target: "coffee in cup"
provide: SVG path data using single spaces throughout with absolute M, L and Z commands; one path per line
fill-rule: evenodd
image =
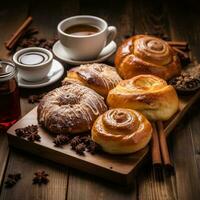
M 76 60 L 89 60 L 94 59 L 99 55 L 103 48 L 107 45 L 115 38 L 117 31 L 115 27 L 113 26 L 108 26 L 105 20 L 102 19 L 94 16 L 82 15 L 78 16 L 76 16 L 68 18 L 64 20 L 59 23 L 57 28 L 58 30 L 58 35 L 61 43 L 71 59 Z

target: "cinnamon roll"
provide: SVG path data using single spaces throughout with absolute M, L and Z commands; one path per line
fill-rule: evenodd
M 107 100 L 108 105 L 112 108 L 118 108 L 116 107 L 124 108 L 128 108 L 140 111 L 142 113 L 150 120 L 168 120 L 173 115 L 177 112 L 179 104 L 178 98 L 175 89 L 171 85 L 167 85 L 166 81 L 158 77 L 151 75 L 139 75 L 130 79 L 121 81 L 115 88 L 110 91 L 108 95 Z
M 119 109 L 112 109 L 99 116 L 95 122 L 92 128 L 92 139 L 102 147 L 104 151 L 113 154 L 123 154 L 132 153 L 137 151 L 143 148 L 147 145 L 151 138 L 152 131 L 152 127 L 149 121 L 140 113 L 136 111 L 129 109 L 117 108 Z
M 130 38 L 123 42 L 123 43 L 118 49 L 116 53 L 115 60 L 115 64 L 118 72 L 120 76 L 124 79 L 128 79 L 141 74 L 150 74 L 158 76 L 166 80 L 168 80 L 174 76 L 178 75 L 181 70 L 181 66 L 180 61 L 175 51 L 171 48 L 169 44 L 163 40 L 155 37 L 144 35 L 137 35 Z
M 73 68 L 67 72 L 67 77 L 63 80 L 63 85 L 67 82 L 75 81 L 80 84 L 84 85 L 94 90 L 101 95 L 105 97 L 107 96 L 109 91 L 113 88 L 122 80 L 118 74 L 115 68 L 101 63 L 94 63 L 92 64 L 88 64 L 82 65 L 78 67 Z
M 103 113 L 107 110 L 107 106 L 104 102 L 104 98 L 91 89 L 81 85 L 73 83 L 70 83 L 66 85 L 55 89 L 47 94 L 43 98 L 40 102 L 37 110 L 39 123 L 51 132 L 57 134 L 73 133 L 77 133 L 84 132 L 90 130 L 94 121 L 99 115 Z

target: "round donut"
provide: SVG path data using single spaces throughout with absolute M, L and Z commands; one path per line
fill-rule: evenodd
M 132 153 L 137 151 L 143 148 L 147 145 L 151 138 L 152 132 L 152 127 L 149 121 L 140 113 L 136 111 L 129 109 L 118 108 L 116 109 L 112 109 L 99 116 L 95 122 L 92 128 L 92 139 L 102 147 L 104 151 L 113 154 L 123 154 Z
M 94 64 L 89 64 L 81 65 L 77 67 L 70 69 L 67 73 L 67 77 L 66 77 L 63 82 L 63 86 L 66 82 L 70 82 L 75 81 L 80 84 L 84 85 L 94 90 L 105 98 L 108 94 L 109 90 L 113 89 L 118 83 L 122 80 L 118 74 L 115 68 L 105 64 L 99 63 L 92 63 Z
M 120 76 L 124 79 L 129 79 L 135 76 L 143 74 L 150 74 L 158 76 L 166 80 L 168 80 L 177 75 L 181 73 L 181 66 L 180 61 L 176 53 L 167 42 L 159 38 L 151 36 L 145 35 L 136 35 L 124 41 L 117 51 L 115 57 L 115 65 Z
M 68 84 L 63 86 L 55 89 L 50 92 L 46 95 L 43 98 L 39 104 L 37 111 L 38 117 L 38 122 L 47 129 L 51 132 L 56 134 L 75 133 L 79 133 L 87 131 L 91 129 L 93 123 L 98 116 L 106 111 L 107 107 L 104 101 L 104 98 L 91 89 L 81 85 L 73 83 Z
M 167 85 L 166 81 L 156 76 L 150 75 L 140 75 L 130 79 L 121 81 L 115 88 L 110 91 L 107 98 L 107 102 L 110 108 L 126 108 L 133 109 L 139 111 L 145 115 L 148 119 L 154 121 L 159 120 L 163 121 L 168 119 L 177 112 L 179 106 L 179 102 L 178 97 L 175 90 L 171 85 Z

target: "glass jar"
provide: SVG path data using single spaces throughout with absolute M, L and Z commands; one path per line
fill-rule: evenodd
M 4 61 L 0 60 L 0 130 L 5 130 L 18 120 L 21 114 L 20 103 L 19 90 L 17 82 L 17 72 L 16 68 L 13 63 L 12 63 L 8 61 Z

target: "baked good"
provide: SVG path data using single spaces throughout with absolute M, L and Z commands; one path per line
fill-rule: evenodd
M 90 130 L 94 121 L 98 116 L 106 111 L 107 107 L 104 101 L 104 98 L 91 89 L 81 85 L 73 83 L 70 83 L 58 88 L 53 90 L 43 97 L 38 106 L 37 113 L 38 111 L 38 122 L 47 129 L 51 132 L 57 134 L 73 133 L 77 133 L 84 132 Z
M 70 69 L 67 73 L 67 77 L 64 79 L 63 84 L 67 82 L 71 82 L 71 80 L 75 80 L 79 83 L 88 87 L 94 90 L 101 95 L 105 97 L 106 97 L 109 91 L 113 88 L 122 80 L 118 74 L 115 68 L 101 63 L 92 63 L 94 64 L 89 64 L 81 65 L 77 67 Z
M 179 74 L 181 70 L 181 66 L 180 61 L 175 51 L 168 44 L 168 43 L 161 39 L 155 37 L 144 35 L 136 35 L 124 41 L 118 49 L 116 53 L 115 60 L 115 64 L 118 72 L 120 76 L 124 79 L 128 79 L 141 74 L 150 74 L 158 76 L 166 80 L 168 80 L 174 76 Z
M 92 139 L 102 147 L 104 151 L 113 154 L 123 154 L 132 153 L 137 151 L 145 147 L 151 138 L 152 131 L 152 127 L 149 121 L 140 113 L 136 111 L 129 109 L 118 108 L 116 109 L 112 109 L 99 116 L 95 122 L 92 128 Z
M 152 75 L 140 75 L 130 79 L 121 81 L 115 88 L 110 91 L 108 95 L 107 100 L 108 105 L 112 108 L 119 108 L 117 107 L 126 108 L 137 110 L 141 112 L 150 120 L 168 120 L 171 116 L 177 112 L 179 104 L 178 98 L 175 89 L 171 85 L 167 85 L 166 81 L 156 76 Z

